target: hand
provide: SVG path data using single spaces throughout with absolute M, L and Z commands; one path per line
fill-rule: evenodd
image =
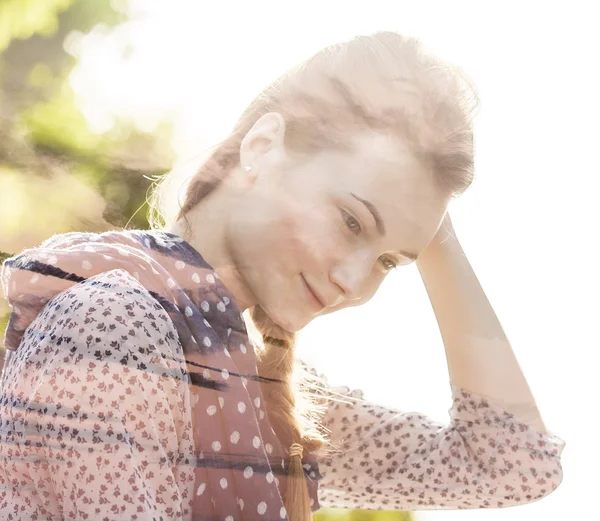
M 436 234 L 430 242 L 428 246 L 433 243 L 437 244 L 441 244 L 449 239 L 456 239 L 456 234 L 451 220 L 450 213 L 447 211 L 443 220 L 438 229 Z
M 449 248 L 454 250 L 461 249 L 451 219 L 449 212 L 447 212 L 435 235 L 426 247 L 421 253 L 417 262 L 422 261 L 436 254 L 440 247 L 445 248 Z

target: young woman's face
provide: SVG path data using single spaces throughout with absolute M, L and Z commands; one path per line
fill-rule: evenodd
M 239 272 L 240 280 L 272 319 L 287 331 L 298 331 L 314 318 L 350 306 L 357 306 L 368 301 L 394 266 L 405 266 L 415 261 L 410 256 L 420 254 L 434 236 L 446 212 L 448 200 L 437 193 L 430 176 L 411 154 L 389 138 L 371 134 L 359 137 L 356 152 L 325 151 L 300 165 L 290 160 L 282 147 L 273 147 L 255 160 L 249 159 L 258 177 L 231 215 L 228 223 L 227 242 L 231 257 Z

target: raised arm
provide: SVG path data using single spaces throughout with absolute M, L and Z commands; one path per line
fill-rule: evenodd
M 501 404 L 508 411 L 517 415 L 538 432 L 547 432 L 534 398 L 510 344 L 457 238 L 448 213 L 437 234 L 419 257 L 417 264 L 435 313 L 445 348 L 451 383 Z

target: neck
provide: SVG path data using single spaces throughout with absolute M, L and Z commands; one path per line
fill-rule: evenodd
M 186 214 L 190 227 L 189 233 L 184 218 L 164 229 L 181 237 L 200 253 L 206 262 L 211 265 L 223 283 L 233 295 L 242 312 L 254 305 L 254 295 L 250 292 L 241 276 L 238 268 L 233 261 L 228 246 L 228 217 L 231 213 L 230 209 L 235 205 L 240 195 L 239 191 L 225 182 Z

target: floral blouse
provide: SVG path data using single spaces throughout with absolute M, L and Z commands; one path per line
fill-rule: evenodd
M 173 364 L 182 351 L 176 330 L 168 314 L 134 277 L 120 269 L 93 276 L 54 297 L 26 330 L 18 350 L 8 351 L 0 385 L 0 511 L 6 520 L 60 519 L 143 520 L 191 519 L 191 499 L 206 493 L 202 485 L 195 488 L 191 455 L 194 451 L 190 405 L 192 399 L 184 365 Z M 453 402 L 446 425 L 421 414 L 386 408 L 362 399 L 362 392 L 344 387 L 335 388 L 342 399 L 330 402 L 322 419 L 340 452 L 304 465 L 307 475 L 318 483 L 318 498 L 310 500 L 314 511 L 321 507 L 398 510 L 497 508 L 533 502 L 553 492 L 563 480 L 560 456 L 566 442 L 551 433 L 539 433 L 498 404 L 451 384 Z M 246 519 L 286 519 L 285 508 L 273 515 L 266 498 L 256 497 L 254 505 L 240 505 Z M 243 477 L 280 482 L 271 472 L 260 475 L 247 466 Z M 138 375 L 140 364 L 164 368 Z M 218 408 L 208 412 L 218 422 Z M 265 440 L 255 439 L 251 443 L 260 445 Z M 297 360 L 315 374 L 316 370 Z

